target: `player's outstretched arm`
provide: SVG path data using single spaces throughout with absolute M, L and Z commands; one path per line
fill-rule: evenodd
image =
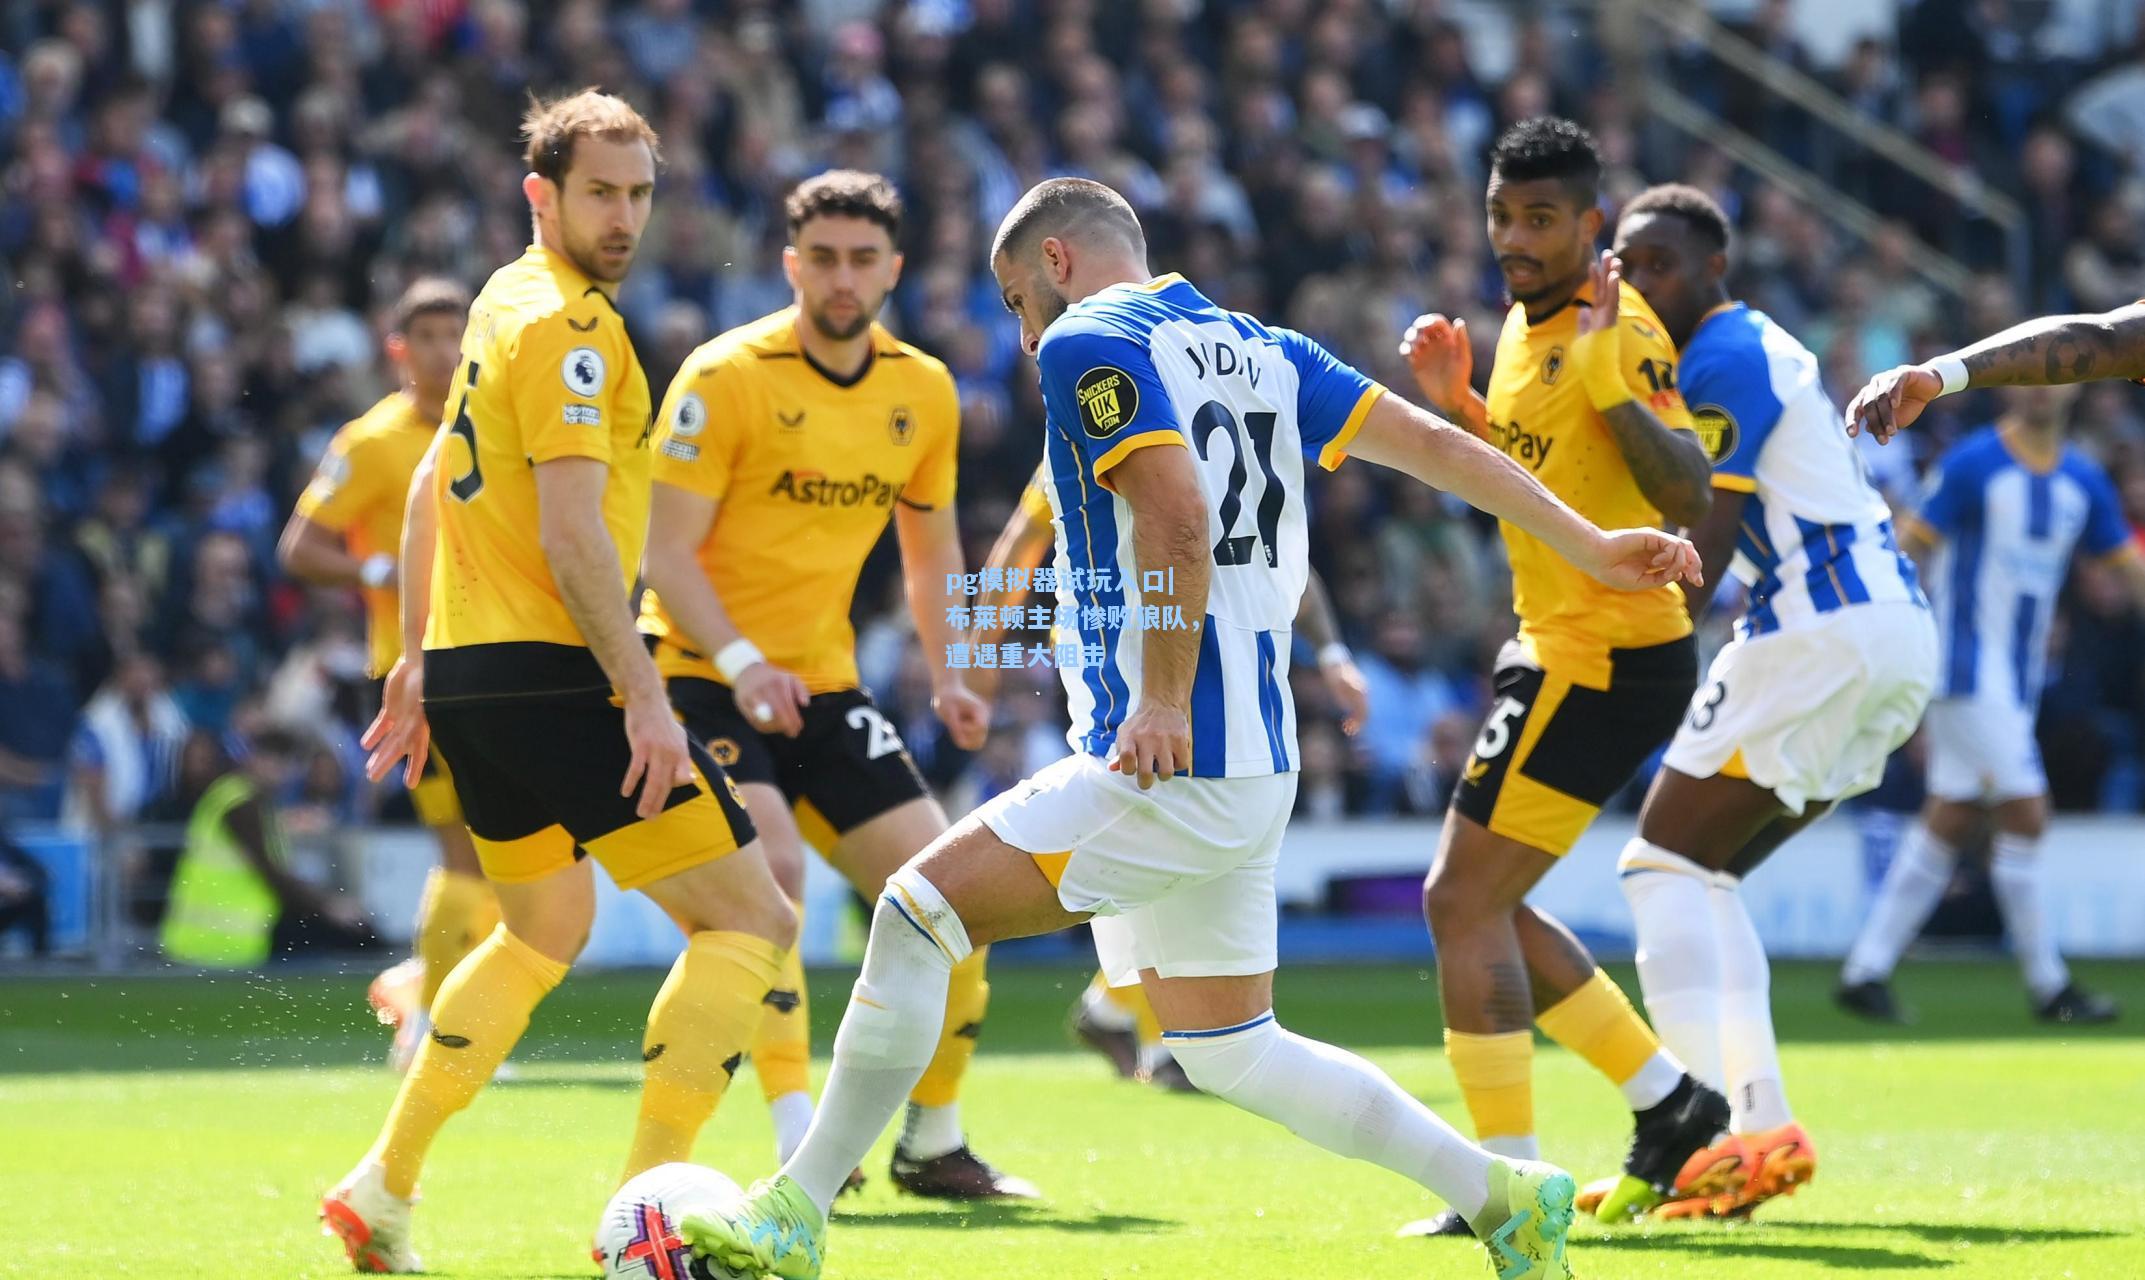
M 1700 585 L 1704 580 L 1697 551 L 1687 540 L 1656 530 L 1603 531 L 1571 509 L 1517 463 L 1465 431 L 1389 393 L 1373 402 L 1358 433 L 1348 445 L 1348 453 L 1404 472 L 1429 485 L 1441 489 L 1540 538 L 1566 560 L 1611 586 L 1634 591 L 1679 581 Z
M 1630 379 L 1639 362 L 1624 356 L 1620 309 L 1621 276 L 1610 253 L 1603 253 L 1590 272 L 1591 296 L 1600 301 L 1580 309 L 1573 357 L 1590 400 L 1605 422 L 1641 493 L 1671 522 L 1688 529 L 1699 524 L 1712 504 L 1711 459 L 1693 431 L 1671 427 L 1640 398 Z M 1677 400 L 1672 386 L 1665 386 L 1655 394 Z
M 720 507 L 716 500 L 658 479 L 652 486 L 650 529 L 642 567 L 643 577 L 666 611 L 699 651 L 713 657 L 730 681 L 738 705 L 758 728 L 796 737 L 802 730 L 801 708 L 809 703 L 810 693 L 803 680 L 765 660 L 734 623 L 698 559 Z
M 984 567 L 994 569 L 1018 568 L 1032 570 L 1045 561 L 1054 538 L 1049 518 L 1035 515 L 1026 502 L 1019 502 L 987 554 Z M 973 602 L 976 608 L 989 608 L 994 619 L 1007 607 L 1019 607 L 1030 593 L 1025 585 L 1016 591 L 1010 587 L 980 592 Z M 967 673 L 967 686 L 988 703 L 995 697 L 999 671 L 995 668 L 975 668 Z M 966 638 L 972 647 L 999 644 L 1006 628 L 995 625 L 973 628 Z
M 276 546 L 278 563 L 289 575 L 313 585 L 382 587 L 393 581 L 393 558 L 382 552 L 362 560 L 350 554 L 340 535 L 302 513 L 293 512 Z
M 1173 593 L 1142 592 L 1142 604 L 1180 607 L 1187 626 L 1148 630 L 1142 636 L 1141 689 L 1138 704 L 1118 728 L 1112 770 L 1135 774 L 1142 789 L 1191 768 L 1190 703 L 1210 585 L 1209 515 L 1189 448 L 1170 443 L 1135 449 L 1109 473 L 1110 482 L 1132 511 L 1135 559 L 1143 582 L 1157 572 L 1174 587 Z
M 1318 668 L 1330 694 L 1342 712 L 1342 730 L 1351 737 L 1360 730 L 1369 713 L 1367 683 L 1341 638 L 1328 593 L 1319 574 L 1312 570 L 1308 575 L 1295 623 L 1317 655 Z
M 429 612 L 430 588 L 437 533 L 436 461 L 448 431 L 440 430 L 414 470 L 405 499 L 405 515 L 398 562 L 401 655 L 385 680 L 381 710 L 360 741 L 370 752 L 365 769 L 372 781 L 381 781 L 397 761 L 402 761 L 405 785 L 415 788 L 429 756 L 429 731 L 423 708 L 423 638 Z
M 1882 444 L 1913 423 L 1936 397 L 1971 388 L 1998 386 L 2054 385 L 2104 379 L 2145 380 L 2145 302 L 2102 313 L 2052 316 L 2033 319 L 1922 364 L 1896 367 L 1876 376 L 1853 397 L 1845 416 L 1849 435 L 1871 434 Z
M 602 501 L 609 476 L 609 465 L 595 458 L 564 456 L 535 464 L 539 511 L 539 542 L 566 610 L 624 703 L 631 762 L 621 786 L 621 796 L 639 791 L 638 815 L 646 820 L 660 813 L 670 791 L 692 781 L 685 733 L 671 711 L 663 681 L 635 625 L 627 597 L 618 549 L 603 519 Z
M 1476 435 L 1488 439 L 1487 401 L 1472 386 L 1472 349 L 1465 321 L 1433 313 L 1418 316 L 1405 332 L 1399 347 L 1427 401 L 1442 414 Z
M 955 635 L 946 615 L 945 583 L 965 573 L 965 561 L 954 507 L 920 508 L 897 501 L 895 521 L 907 596 L 917 633 L 930 668 L 933 710 L 946 726 L 955 745 L 966 751 L 981 748 L 989 727 L 989 704 L 966 684 L 960 671 L 946 667 L 943 656 Z

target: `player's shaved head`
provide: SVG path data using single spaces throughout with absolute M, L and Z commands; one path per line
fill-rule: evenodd
M 1145 258 L 1146 248 L 1144 232 L 1130 204 L 1110 186 L 1090 180 L 1070 177 L 1046 180 L 1029 190 L 1004 218 L 993 244 L 992 261 L 1002 256 L 1019 263 L 1031 256 L 1046 238 L 1055 238 L 1070 243 L 1120 248 Z
M 1025 194 L 1004 219 L 995 238 L 989 260 L 1006 307 L 1021 319 L 1023 346 L 1032 353 L 1039 348 L 1041 333 L 1073 302 L 1108 284 L 1146 278 L 1146 241 L 1140 222 L 1128 202 L 1108 185 L 1080 178 L 1055 178 L 1039 184 Z

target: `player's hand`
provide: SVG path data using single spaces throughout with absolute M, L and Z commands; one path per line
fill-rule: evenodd
M 636 813 L 644 821 L 660 815 L 672 790 L 692 783 L 692 769 L 687 737 L 665 696 L 625 700 L 625 731 L 632 757 L 618 794 L 628 797 L 639 791 Z
M 366 777 L 376 783 L 385 779 L 398 761 L 404 762 L 404 785 L 415 788 L 429 757 L 429 729 L 423 706 L 423 666 L 421 658 L 413 659 L 405 653 L 392 668 L 384 684 L 381 709 L 361 738 L 361 746 L 370 751 L 365 766 Z
M 932 709 L 948 730 L 954 744 L 962 750 L 973 751 L 982 747 L 988 735 L 990 719 L 990 703 L 959 679 L 952 679 L 933 691 L 931 702 Z
M 756 663 L 739 674 L 733 693 L 740 711 L 756 729 L 762 732 L 777 732 L 793 738 L 800 734 L 803 726 L 801 711 L 810 701 L 810 693 L 801 677 L 765 661 Z
M 1191 766 L 1191 738 L 1187 713 L 1182 709 L 1144 701 L 1119 727 L 1116 737 L 1116 755 L 1109 767 L 1113 771 L 1135 776 L 1141 789 L 1150 789 L 1157 779 L 1168 780 L 1180 771 L 1189 773 Z
M 1880 445 L 1887 444 L 1900 431 L 1911 425 L 1931 402 L 1941 394 L 1943 385 L 1940 375 L 1923 365 L 1896 367 L 1876 376 L 1853 397 L 1845 413 L 1846 432 L 1851 438 L 1868 432 Z
M 1585 292 L 1592 301 L 1590 305 L 1577 308 L 1577 334 L 1581 337 L 1614 329 L 1619 318 L 1621 276 L 1618 262 L 1610 251 L 1603 251 L 1590 268 Z
M 1407 361 L 1425 398 L 1439 411 L 1453 415 L 1471 390 L 1472 348 L 1464 319 L 1453 319 L 1438 313 L 1419 316 L 1406 330 L 1398 350 Z
M 1643 590 L 1677 582 L 1701 587 L 1705 581 L 1698 550 L 1687 539 L 1652 528 L 1636 528 L 1602 532 L 1590 558 L 1591 562 L 1581 567 L 1601 581 L 1620 590 Z
M 1321 671 L 1327 690 L 1343 713 L 1342 728 L 1346 735 L 1353 736 L 1359 732 L 1369 713 L 1367 681 L 1356 665 L 1351 660 L 1321 667 Z

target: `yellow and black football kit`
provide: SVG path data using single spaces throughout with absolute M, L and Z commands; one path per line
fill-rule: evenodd
M 955 382 L 942 363 L 874 325 L 870 359 L 854 377 L 839 378 L 818 365 L 799 343 L 794 306 L 722 334 L 696 350 L 683 364 L 664 401 L 654 463 L 654 479 L 715 501 L 718 511 L 697 559 L 731 619 L 770 663 L 800 677 L 811 694 L 798 737 L 761 732 L 741 713 L 709 656 L 696 650 L 651 591 L 643 600 L 642 623 L 686 725 L 734 778 L 778 786 L 796 809 L 803 834 L 822 850 L 838 835 L 927 791 L 895 728 L 859 686 L 849 608 L 862 567 L 899 504 L 930 510 L 954 501 L 959 411 Z
M 653 419 L 646 379 L 621 317 L 606 294 L 563 258 L 533 245 L 522 258 L 495 273 L 474 302 L 462 344 L 463 364 L 449 393 L 450 432 L 437 467 L 438 533 L 426 634 L 426 705 L 434 739 L 449 763 L 487 875 L 501 882 L 530 881 L 571 864 L 578 844 L 598 859 L 621 888 L 635 888 L 732 851 L 754 837 L 740 800 L 713 760 L 695 747 L 693 781 L 673 791 L 662 814 L 643 822 L 618 787 L 630 762 L 621 706 L 567 611 L 540 544 L 536 466 L 561 458 L 589 458 L 609 467 L 601 515 L 619 553 L 621 586 L 631 590 L 644 549 L 650 497 Z
M 398 557 L 410 482 L 439 424 L 419 413 L 412 397 L 397 390 L 336 432 L 296 506 L 297 514 L 342 537 L 349 553 L 361 561 L 379 553 Z M 368 628 L 368 672 L 376 681 L 384 677 L 401 655 L 399 589 L 391 585 L 363 588 Z M 429 754 L 423 778 L 411 794 L 420 820 L 433 827 L 462 821 L 449 774 L 436 751 Z
M 1570 564 L 1540 540 L 1506 522 L 1501 526 L 1512 570 L 1519 635 L 1498 657 L 1491 706 L 1451 802 L 1454 810 L 1499 834 L 1552 854 L 1566 853 L 1600 809 L 1677 727 L 1697 682 L 1692 622 L 1679 587 L 1620 592 Z M 1487 398 L 1490 439 L 1582 515 L 1606 529 L 1660 525 L 1661 515 L 1642 493 L 1609 428 L 1570 363 L 1581 302 L 1531 324 L 1523 306 L 1514 305 L 1501 332 Z M 1626 283 L 1619 292 L 1619 371 L 1636 399 L 1671 429 L 1693 430 L 1693 421 L 1676 387 L 1676 351 L 1643 296 Z

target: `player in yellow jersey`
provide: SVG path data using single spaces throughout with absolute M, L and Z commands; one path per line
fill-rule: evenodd
M 1067 1024 L 1073 1036 L 1109 1061 L 1121 1078 L 1134 1079 L 1174 1092 L 1198 1091 L 1166 1046 L 1161 1026 L 1140 984 L 1113 987 L 1099 970 L 1075 1005 Z M 1002 621 L 1008 608 L 1016 612 L 1029 595 L 1033 573 L 1054 546 L 1053 514 L 1039 469 L 1022 491 L 1016 509 L 988 553 L 985 570 L 1012 571 L 1003 590 L 986 585 L 976 598 L 976 610 L 990 609 L 993 625 L 977 625 L 970 634 L 971 650 L 999 643 L 1007 627 Z M 1355 735 L 1369 715 L 1367 685 L 1340 633 L 1321 577 L 1311 570 L 1295 622 L 1316 657 L 1319 672 L 1341 712 L 1344 732 Z M 971 687 L 987 699 L 995 692 L 996 670 L 981 667 L 971 678 Z
M 402 552 L 404 654 L 388 677 L 382 714 L 366 737 L 375 778 L 401 763 L 413 783 L 433 741 L 444 756 L 505 922 L 446 979 L 432 1010 L 434 1024 L 372 1149 L 322 1203 L 323 1217 L 360 1271 L 416 1272 L 408 1215 L 423 1157 L 442 1126 L 480 1091 L 583 946 L 594 915 L 593 859 L 623 888 L 645 891 L 686 931 L 686 947 L 652 1005 L 642 1049 L 646 1075 L 626 1174 L 687 1157 L 752 1034 L 796 927 L 732 783 L 678 724 L 628 604 L 647 534 L 653 425 L 647 382 L 612 296 L 632 263 L 653 199 L 657 154 L 655 131 L 624 101 L 592 90 L 533 106 L 523 122 L 535 244 L 488 280 L 471 309 L 445 425 L 413 481 Z
M 891 518 L 921 646 L 936 655 L 952 640 L 946 584 L 966 569 L 953 507 L 959 411 L 955 383 L 941 362 L 896 339 L 875 321 L 899 276 L 900 197 L 882 176 L 838 170 L 801 183 L 785 204 L 791 242 L 784 254 L 794 305 L 706 342 L 681 367 L 662 408 L 642 623 L 686 725 L 737 780 L 787 893 L 802 897 L 802 842 L 807 839 L 870 900 L 889 876 L 949 825 L 894 728 L 859 684 L 849 612 L 859 572 Z M 916 1087 L 892 1161 L 892 1180 L 915 1194 L 957 1199 L 1035 1196 L 1032 1184 L 997 1172 L 966 1145 L 956 1099 L 988 1002 L 982 949 L 953 971 L 944 1032 L 933 1065 Z M 792 951 L 751 1054 L 775 1119 L 778 1153 L 785 1160 L 810 1126 L 807 1013 L 802 967 Z M 955 672 L 934 661 L 933 707 L 961 748 L 981 746 L 988 710 Z
M 1728 1126 L 1727 1100 L 1684 1070 L 1569 930 L 1523 901 L 1609 800 L 1677 729 L 1698 680 L 1692 622 L 1678 586 L 1627 593 L 1605 589 L 1530 534 L 1504 523 L 1520 632 L 1498 657 L 1491 705 L 1454 795 L 1423 898 L 1436 949 L 1448 1056 L 1483 1145 L 1505 1156 L 1536 1157 L 1532 1096 L 1533 1024 L 1618 1084 L 1636 1117 L 1625 1172 L 1666 1194 L 1686 1177 L 1683 1165 Z M 1577 511 L 1605 527 L 1698 523 L 1710 504 L 1710 462 L 1676 387 L 1676 351 L 1643 298 L 1593 253 L 1604 219 L 1598 205 L 1601 162 L 1590 135 L 1571 121 L 1539 117 L 1513 125 L 1496 144 L 1487 191 L 1489 237 L 1513 301 L 1499 340 L 1486 399 L 1471 389 L 1472 357 L 1464 323 L 1433 315 L 1417 320 L 1401 346 L 1430 402 L 1523 465 Z M 1451 1213 L 1403 1228 L 1406 1234 L 1467 1234 Z
M 441 421 L 447 391 L 460 362 L 459 348 L 470 297 L 460 284 L 440 278 L 420 278 L 398 300 L 385 349 L 403 384 L 336 433 L 287 524 L 278 547 L 279 563 L 293 576 L 318 585 L 360 587 L 368 610 L 369 676 L 382 680 L 402 653 L 396 567 L 409 484 Z M 418 815 L 439 840 L 440 864 L 426 881 L 416 926 L 413 960 L 393 967 L 373 982 L 374 1004 L 396 1029 L 392 1061 L 405 1070 L 429 1029 L 428 1010 L 445 976 L 498 922 L 497 904 L 483 876 L 449 778 L 434 751 L 412 796 Z

